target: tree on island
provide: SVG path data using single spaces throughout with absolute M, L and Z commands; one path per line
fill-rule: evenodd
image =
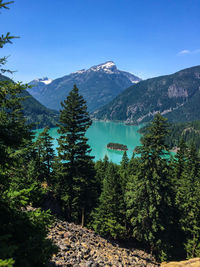
M 87 129 L 91 126 L 92 122 L 87 111 L 86 102 L 80 94 L 78 89 L 75 84 L 72 90 L 62 104 L 62 109 L 60 113 L 60 122 L 58 131 L 61 135 L 58 140 L 59 145 L 58 150 L 58 155 L 61 163 L 61 167 L 59 173 L 59 178 L 61 197 L 65 202 L 68 219 L 81 224 L 84 225 L 85 217 L 91 210 L 94 194 L 93 189 L 95 185 L 94 179 L 95 175 L 94 170 L 94 164 L 92 161 L 93 158 L 90 154 L 91 150 L 89 145 L 87 143 L 88 140 L 85 136 Z

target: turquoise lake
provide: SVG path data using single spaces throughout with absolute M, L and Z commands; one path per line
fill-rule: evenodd
M 92 149 L 91 156 L 95 156 L 95 160 L 103 159 L 106 154 L 110 160 L 115 163 L 119 164 L 122 158 L 123 152 L 119 151 L 110 150 L 106 147 L 109 142 L 125 144 L 128 148 L 127 154 L 129 158 L 131 158 L 133 151 L 136 146 L 140 145 L 140 139 L 141 135 L 137 131 L 144 125 L 135 126 L 131 125 L 129 126 L 122 123 L 108 122 L 97 121 L 93 121 L 92 126 L 88 130 L 86 134 L 87 138 L 89 139 L 88 142 Z M 56 139 L 60 136 L 57 132 L 57 128 L 51 128 L 49 132 L 54 139 L 54 148 L 56 148 L 58 144 Z M 40 129 L 36 131 L 38 135 L 43 129 Z

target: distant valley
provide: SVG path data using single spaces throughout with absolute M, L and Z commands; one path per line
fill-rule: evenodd
M 128 87 L 140 81 L 140 78 L 130 73 L 124 71 L 118 70 L 116 65 L 111 61 L 107 61 L 107 62 L 94 66 L 86 70 L 80 70 L 60 78 L 53 80 L 47 78 L 41 79 L 36 79 L 29 83 L 34 87 L 29 89 L 29 93 L 44 105 L 49 108 L 59 110 L 60 108 L 60 102 L 64 100 L 72 89 L 75 83 L 79 89 L 80 93 L 84 98 L 87 102 L 89 112 L 92 112 L 99 108 L 108 103 L 115 97 Z

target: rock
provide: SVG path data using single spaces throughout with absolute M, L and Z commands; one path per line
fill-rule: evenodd
M 85 267 L 92 267 L 93 263 L 92 261 L 87 261 Z
M 165 262 L 161 264 L 161 267 L 187 267 L 185 266 L 190 267 L 200 267 L 200 258 L 194 258 L 189 260 L 177 262 L 171 262 L 167 263 Z
M 153 267 L 160 266 L 155 261 L 152 256 L 142 251 L 138 250 L 121 248 L 116 242 L 111 242 L 102 238 L 93 231 L 72 223 L 68 223 L 63 221 L 57 220 L 54 224 L 50 230 L 48 237 L 53 240 L 55 244 L 59 247 L 59 252 L 53 256 L 51 262 L 53 266 L 98 267 L 108 267 L 113 266 L 120 267 L 142 266 Z

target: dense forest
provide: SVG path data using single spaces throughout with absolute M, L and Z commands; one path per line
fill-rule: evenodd
M 173 149 L 178 148 L 179 144 L 181 141 L 182 139 L 188 146 L 194 145 L 199 153 L 200 147 L 200 121 L 192 121 L 190 122 L 170 123 L 169 122 L 168 129 L 168 134 L 166 137 L 166 144 L 170 147 L 168 148 Z M 145 133 L 147 128 L 148 128 L 148 125 L 145 126 L 138 131 L 142 134 L 144 134 Z
M 193 122 L 189 122 L 170 124 L 169 127 L 169 135 L 166 140 L 166 141 L 170 147 L 170 148 L 177 147 L 181 140 L 182 138 L 186 143 L 188 145 L 192 145 L 193 143 L 198 151 L 200 150 L 200 121 L 191 121 Z
M 69 221 L 91 228 L 104 237 L 111 239 L 137 242 L 138 246 L 152 253 L 159 261 L 194 257 L 200 255 L 199 237 L 200 233 L 200 225 L 199 210 L 200 204 L 199 179 L 200 175 L 199 158 L 195 147 L 186 145 L 182 139 L 179 145 L 180 149 L 174 158 L 162 157 L 168 154 L 168 147 L 165 141 L 168 133 L 168 125 L 166 121 L 161 115 L 157 114 L 141 140 L 142 145 L 136 149 L 140 156 L 139 158 L 135 153 L 129 161 L 125 151 L 120 166 L 108 161 L 107 157 L 94 163 L 85 134 L 91 122 L 84 99 L 79 94 L 76 85 L 62 104 L 62 110 L 60 115 L 58 156 L 55 156 L 52 146 L 52 140 L 46 127 L 33 143 L 32 132 L 25 122 L 24 116 L 20 109 L 20 103 L 21 99 L 18 94 L 22 87 L 4 82 L 1 86 L 1 113 L 0 128 L 1 144 L 0 148 L 1 158 L 1 189 L 0 212 L 1 230 L 0 234 L 2 242 L 0 252 L 1 266 L 28 266 L 45 265 L 56 250 L 55 246 L 46 237 L 48 230 L 48 226 L 52 218 L 50 214 L 40 209 L 46 195 L 51 194 L 59 204 L 62 217 Z
M 54 219 L 49 211 L 45 211 L 41 208 L 46 196 L 51 194 L 60 207 L 59 215 L 68 221 L 93 229 L 102 236 L 111 239 L 125 241 L 134 241 L 135 245 L 153 254 L 158 261 L 196 257 L 200 255 L 200 185 L 200 160 L 195 146 L 186 144 L 182 138 L 178 144 L 180 148 L 174 158 L 167 157 L 169 149 L 166 140 L 168 133 L 168 123 L 158 112 L 152 122 L 147 128 L 141 140 L 141 146 L 136 148 L 140 156 L 139 158 L 135 152 L 129 161 L 125 151 L 120 165 L 109 162 L 108 158 L 94 162 L 90 154 L 91 149 L 87 142 L 85 134 L 92 122 L 88 113 L 86 103 L 75 86 L 61 105 L 59 124 L 58 154 L 56 157 L 52 145 L 52 141 L 47 128 L 34 140 L 33 132 L 24 115 L 22 103 L 23 99 L 22 93 L 27 87 L 21 84 L 8 81 L 0 81 L 0 88 L 0 232 L 0 266 L 48 266 L 50 258 L 57 252 L 56 246 L 47 238 L 49 226 Z M 0 37 L 0 48 L 11 41 L 12 37 L 8 34 Z M 5 58 L 0 58 L 0 69 L 4 71 Z M 0 8 L 6 8 L 8 4 L 4 3 L 0 0 Z

